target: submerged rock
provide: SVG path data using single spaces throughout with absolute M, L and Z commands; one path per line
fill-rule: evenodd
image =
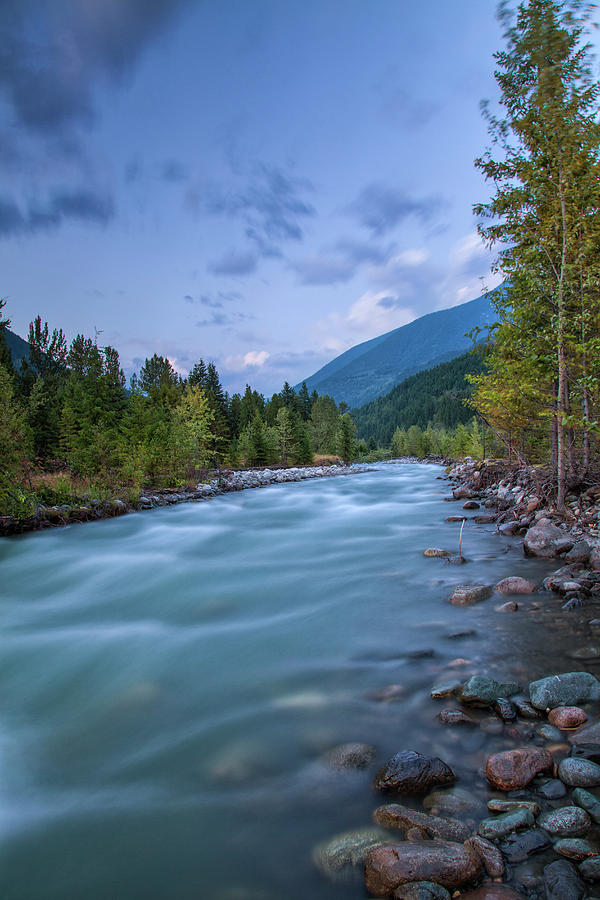
M 460 895 L 460 900 L 526 900 L 525 895 L 506 885 L 493 883 L 495 884 L 487 884 L 472 891 Z
M 451 894 L 442 886 L 429 881 L 419 881 L 404 884 L 397 888 L 393 895 L 393 900 L 451 900 Z
M 375 776 L 373 787 L 378 790 L 394 792 L 400 794 L 425 793 L 433 787 L 450 783 L 455 780 L 455 776 L 451 768 L 439 758 L 428 757 L 412 750 L 406 750 L 398 753 L 382 766 Z
M 485 819 L 480 823 L 478 831 L 480 836 L 489 840 L 498 840 L 517 830 L 533 825 L 535 820 L 533 814 L 528 810 L 524 808 L 520 808 L 510 812 L 504 813 L 497 816 Z
M 582 862 L 579 866 L 579 871 L 584 878 L 591 881 L 596 881 L 600 880 L 600 855 L 596 855 Z
M 424 557 L 443 558 L 449 557 L 452 555 L 452 551 L 450 551 L 438 548 L 427 548 L 424 552 Z
M 591 827 L 591 819 L 587 812 L 582 808 L 575 806 L 567 806 L 543 813 L 539 816 L 537 824 L 551 835 L 565 837 L 576 837 L 585 833 Z
M 547 900 L 583 900 L 585 893 L 584 885 L 575 866 L 567 860 L 558 860 L 544 867 L 544 879 Z
M 418 843 L 398 843 L 374 849 L 368 854 L 365 864 L 365 879 L 367 890 L 376 896 L 390 896 L 400 885 L 410 882 L 425 880 L 440 884 L 451 891 L 474 881 L 481 875 L 483 868 L 482 862 L 472 849 L 456 843 L 437 841 L 423 841 Z
M 587 719 L 587 715 L 580 707 L 569 706 L 557 707 L 551 710 L 548 716 L 549 723 L 561 729 L 568 729 L 575 728 L 583 724 Z
M 525 861 L 528 857 L 546 849 L 551 845 L 551 841 L 547 833 L 538 828 L 534 828 L 517 833 L 510 834 L 499 846 L 505 858 L 511 863 L 516 863 Z
M 491 586 L 482 584 L 463 584 L 455 587 L 449 598 L 449 602 L 453 605 L 470 605 L 490 597 L 493 593 Z
M 553 759 L 549 751 L 534 747 L 524 748 L 500 752 L 488 758 L 486 768 L 486 776 L 491 785 L 499 790 L 508 791 L 521 789 L 527 786 L 536 775 L 553 767 Z
M 372 828 L 343 833 L 319 844 L 313 851 L 312 857 L 314 865 L 324 876 L 333 881 L 345 881 L 351 879 L 359 874 L 356 870 L 363 864 L 368 852 L 390 841 L 390 836 L 380 829 Z
M 453 726 L 460 725 L 478 726 L 478 721 L 465 714 L 462 710 L 452 709 L 445 709 L 438 713 L 438 718 L 442 724 Z
M 362 743 L 346 743 L 333 748 L 325 755 L 325 761 L 329 767 L 337 770 L 356 769 L 362 769 L 368 767 L 375 757 L 376 751 L 374 747 L 370 745 Z
M 424 807 L 436 815 L 445 814 L 452 816 L 457 815 L 469 815 L 479 810 L 482 805 L 481 801 L 474 795 L 464 788 L 455 786 L 448 789 L 439 790 L 435 790 L 424 797 L 423 802 Z
M 575 804 L 587 811 L 591 818 L 596 824 L 600 824 L 600 800 L 583 788 L 578 787 L 573 792 L 572 799 Z

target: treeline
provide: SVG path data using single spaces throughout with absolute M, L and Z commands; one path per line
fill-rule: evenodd
M 473 411 L 466 406 L 465 400 L 472 395 L 473 389 L 466 379 L 467 374 L 480 374 L 484 369 L 483 351 L 463 354 L 450 361 L 407 378 L 386 395 L 360 407 L 351 413 L 356 424 L 358 437 L 367 441 L 373 439 L 378 446 L 389 446 L 396 429 L 406 429 L 417 425 L 422 431 L 430 426 L 442 433 L 468 423 L 473 418 Z M 420 455 L 415 452 L 406 455 Z
M 488 372 L 475 377 L 473 405 L 503 442 L 509 457 L 550 464 L 557 508 L 564 512 L 566 492 L 598 477 L 597 449 L 600 432 L 600 280 L 598 276 L 598 248 L 600 244 L 600 164 L 599 83 L 594 80 L 586 32 L 590 5 L 552 0 L 527 0 L 511 13 L 507 4 L 502 8 L 506 49 L 495 55 L 502 115 L 487 115 L 493 148 L 475 163 L 495 189 L 491 201 L 474 206 L 480 218 L 479 230 L 489 246 L 498 248 L 497 270 L 507 280 L 506 290 L 496 292 L 495 306 L 499 322 L 494 334 Z
M 168 359 L 156 354 L 146 361 L 127 387 L 116 349 L 79 334 L 69 346 L 61 329 L 50 330 L 39 316 L 29 325 L 28 356 L 15 371 L 3 333 L 11 322 L 3 316 L 4 300 L 0 304 L 0 515 L 28 515 L 37 501 L 53 502 L 51 472 L 61 472 L 80 482 L 117 491 L 125 487 L 133 497 L 146 485 L 175 487 L 195 483 L 203 470 L 224 467 L 303 464 L 312 462 L 315 453 L 352 460 L 356 454 L 355 427 L 344 407 L 327 396 L 309 395 L 305 383 L 297 393 L 287 384 L 268 400 L 247 384 L 244 394 L 224 392 L 216 366 L 200 359 L 185 378 L 175 371 Z

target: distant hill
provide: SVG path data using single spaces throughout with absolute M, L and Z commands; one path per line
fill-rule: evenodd
M 20 369 L 21 361 L 28 358 L 29 352 L 29 346 L 27 342 L 17 335 L 8 329 L 4 329 L 4 335 L 5 339 L 12 356 L 13 367 L 17 370 Z
M 482 327 L 495 321 L 496 317 L 487 294 L 462 305 L 428 314 L 406 325 L 351 348 L 305 380 L 309 391 L 317 390 L 320 395 L 329 394 L 338 402 L 343 400 L 353 409 L 379 397 L 384 396 L 395 386 L 414 374 L 452 359 L 471 347 L 473 341 L 464 335 L 477 326 Z
M 407 429 L 412 425 L 417 425 L 424 430 L 429 423 L 453 429 L 458 424 L 468 422 L 474 415 L 473 410 L 463 404 L 463 400 L 471 395 L 472 388 L 465 378 L 465 374 L 478 374 L 484 370 L 483 354 L 467 352 L 449 361 L 410 377 L 392 389 L 390 393 L 354 410 L 351 415 L 357 426 L 357 437 L 367 440 L 373 437 L 379 446 L 389 446 L 396 427 Z

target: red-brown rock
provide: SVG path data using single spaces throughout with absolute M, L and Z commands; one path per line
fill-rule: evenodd
M 365 864 L 365 880 L 368 891 L 376 896 L 390 896 L 402 884 L 413 881 L 431 881 L 453 890 L 474 881 L 481 875 L 483 867 L 480 858 L 470 849 L 461 844 L 441 841 L 423 841 L 418 843 L 410 843 L 406 842 L 386 845 L 375 849 L 368 854 Z
M 460 896 L 460 900 L 526 900 L 524 895 L 505 885 L 499 884 L 488 884 Z
M 498 582 L 495 586 L 496 591 L 503 594 L 531 594 L 537 592 L 537 585 L 530 581 L 519 576 L 510 576 Z
M 575 728 L 583 724 L 587 719 L 587 715 L 580 707 L 556 707 L 550 711 L 548 717 L 549 723 L 561 729 L 568 729 Z
M 527 786 L 536 775 L 553 767 L 553 759 L 549 751 L 536 747 L 528 747 L 498 753 L 488 758 L 486 768 L 486 777 L 492 786 L 503 791 L 519 790 Z

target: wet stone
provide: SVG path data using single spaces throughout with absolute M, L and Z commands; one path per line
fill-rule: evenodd
M 438 548 L 427 548 L 424 552 L 424 557 L 437 558 L 443 558 L 448 557 L 452 555 L 452 551 L 447 550 Z
M 549 835 L 544 831 L 539 828 L 533 828 L 526 831 L 511 834 L 502 841 L 500 845 L 500 849 L 507 860 L 511 863 L 523 862 L 531 856 L 546 849 L 552 844 Z
M 578 862 L 598 854 L 598 847 L 581 838 L 564 838 L 554 843 L 554 850 L 562 856 Z
M 426 793 L 433 787 L 452 782 L 456 779 L 451 768 L 439 758 L 428 757 L 412 750 L 407 750 L 400 752 L 385 763 L 377 773 L 372 786 L 377 790 L 394 792 L 399 794 Z
M 519 608 L 518 604 L 514 600 L 510 600 L 494 608 L 496 612 L 516 612 Z
M 567 791 L 563 782 L 558 779 L 548 779 L 542 784 L 536 787 L 536 792 L 545 798 L 545 799 L 552 800 L 560 799 L 566 795 Z
M 512 697 L 511 701 L 515 707 L 519 716 L 523 718 L 532 720 L 542 718 L 542 713 L 533 707 L 527 698 L 520 694 Z
M 480 504 L 475 501 L 471 500 L 467 500 L 463 505 L 462 509 L 470 510 L 480 509 Z
M 518 685 L 514 683 L 505 683 L 499 682 L 490 677 L 481 675 L 475 675 L 466 682 L 460 692 L 460 700 L 464 703 L 485 706 L 492 706 L 498 699 L 505 699 L 517 693 L 520 689 Z
M 558 860 L 544 867 L 544 879 L 547 900 L 583 900 L 585 889 L 576 867 L 570 862 L 566 860 Z
M 393 894 L 393 900 L 451 900 L 451 894 L 443 886 L 427 881 L 421 881 L 401 885 Z
M 529 689 L 531 703 L 535 708 L 543 710 L 560 706 L 572 706 L 584 702 L 600 699 L 600 683 L 592 674 L 584 672 L 571 672 L 547 677 L 531 683 Z
M 578 707 L 557 707 L 550 711 L 548 718 L 549 723 L 561 729 L 568 729 L 575 728 L 583 724 L 587 719 L 587 715 L 583 710 Z
M 595 660 L 600 658 L 600 648 L 596 646 L 587 646 L 578 648 L 572 651 L 567 654 L 569 658 L 579 660 Z
M 522 800 L 509 800 L 493 798 L 489 800 L 487 806 L 490 811 L 503 813 L 510 812 L 520 809 L 526 809 L 535 817 L 540 814 L 540 809 L 539 804 L 534 801 Z
M 591 787 L 600 785 L 600 765 L 589 760 L 569 757 L 570 758 L 563 759 L 559 765 L 558 772 L 559 778 L 566 784 L 573 787 Z
M 591 819 L 587 812 L 582 808 L 575 806 L 567 806 L 543 813 L 538 818 L 538 825 L 553 836 L 570 837 L 576 837 L 586 833 L 589 829 L 591 825 Z
M 465 848 L 462 844 L 439 841 L 422 841 L 415 843 L 396 843 L 374 849 L 369 853 L 365 862 L 365 882 L 368 891 L 377 896 L 392 895 L 400 885 L 420 880 L 431 881 L 452 890 L 474 881 L 481 875 L 483 866 L 479 857 L 470 849 Z
M 504 861 L 501 852 L 492 843 L 478 835 L 470 837 L 464 845 L 472 847 L 482 860 L 486 874 L 494 878 L 503 876 L 505 870 Z
M 462 682 L 458 680 L 452 680 L 454 681 L 443 682 L 435 685 L 431 690 L 431 694 L 432 699 L 445 699 L 454 696 L 462 686 Z
M 478 832 L 480 836 L 489 840 L 498 840 L 517 830 L 534 825 L 534 817 L 530 811 L 526 809 L 517 809 L 512 812 L 501 814 L 495 817 L 482 820 L 479 826 Z
M 510 594 L 523 595 L 535 593 L 537 590 L 537 584 L 518 576 L 510 576 L 498 582 L 495 586 L 495 590 L 500 593 L 505 594 Z
M 600 824 L 600 801 L 591 793 L 583 788 L 578 787 L 573 791 L 572 798 L 573 802 L 578 806 L 587 811 L 591 818 L 596 824 Z
M 512 703 L 505 698 L 499 698 L 493 703 L 493 708 L 497 715 L 501 718 L 503 722 L 510 722 L 516 720 L 516 711 Z
M 579 872 L 586 880 L 593 881 L 600 881 L 600 855 L 597 855 L 582 862 L 579 866 Z
M 536 775 L 553 767 L 553 758 L 549 752 L 540 748 L 528 747 L 498 753 L 488 758 L 486 768 L 486 776 L 491 785 L 500 790 L 509 791 L 516 790 L 526 787 Z
M 493 590 L 491 586 L 483 584 L 462 584 L 455 587 L 449 598 L 449 602 L 453 605 L 463 606 L 470 605 L 488 598 L 492 596 Z
M 525 895 L 506 885 L 493 883 L 484 885 L 474 890 L 460 895 L 460 900 L 526 900 Z
M 460 842 L 464 841 L 471 835 L 472 831 L 469 827 L 454 819 L 444 818 L 414 810 L 399 804 L 387 804 L 377 808 L 372 815 L 376 824 L 388 829 L 399 829 L 406 832 L 412 828 L 416 828 L 424 832 L 424 836 L 428 837 Z

